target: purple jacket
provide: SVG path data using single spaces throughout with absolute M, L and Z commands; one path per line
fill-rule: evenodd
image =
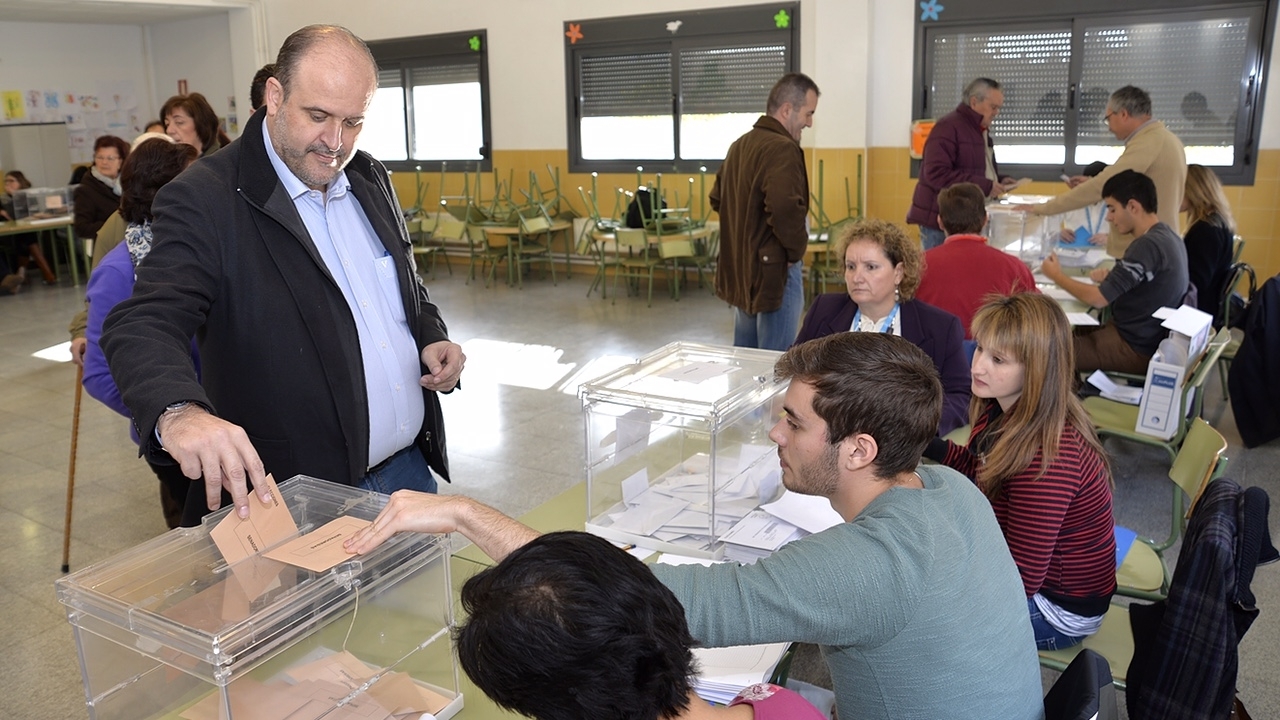
M 993 182 L 986 177 L 986 149 L 993 145 L 989 134 L 984 144 L 981 124 L 982 116 L 963 102 L 954 111 L 946 115 L 936 123 L 925 144 L 919 179 L 914 191 L 911 207 L 907 216 L 907 223 L 938 229 L 938 193 L 943 189 L 959 182 L 970 182 L 979 186 L 985 194 L 990 194 Z M 998 167 L 992 159 L 998 176 Z
M 86 335 L 87 345 L 84 360 L 83 386 L 90 395 L 118 413 L 128 418 L 132 418 L 111 375 L 99 343 L 105 318 L 116 304 L 132 295 L 135 279 L 134 269 L 127 244 L 122 242 L 104 256 L 100 263 L 94 267 L 87 286 L 86 297 L 88 308 Z M 193 342 L 192 355 L 199 374 L 199 359 Z M 135 443 L 139 440 L 131 423 L 131 434 Z
M 969 366 L 963 346 L 964 333 L 958 317 L 918 300 L 911 300 L 900 303 L 901 336 L 921 348 L 933 361 L 939 373 L 944 393 L 939 435 L 943 435 L 969 422 L 968 416 L 971 388 Z M 821 295 L 814 299 L 794 344 L 849 330 L 858 307 L 846 293 L 831 293 Z

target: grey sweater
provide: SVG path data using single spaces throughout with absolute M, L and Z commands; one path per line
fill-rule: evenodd
M 892 488 L 876 499 L 855 520 L 794 542 L 753 565 L 655 566 L 653 571 L 683 602 L 693 636 L 708 647 L 788 641 L 818 643 L 830 668 L 841 720 L 930 718 L 1029 720 L 1043 718 L 1040 672 L 1022 583 L 988 501 L 967 478 L 946 467 L 920 466 L 925 489 Z

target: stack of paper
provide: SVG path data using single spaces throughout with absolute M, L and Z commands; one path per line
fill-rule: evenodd
M 768 681 L 790 643 L 776 643 L 763 645 L 739 646 L 709 649 L 699 647 L 693 651 L 700 669 L 699 676 L 695 679 L 694 688 L 698 695 L 705 700 L 723 705 L 729 702 L 746 687 Z
M 747 515 L 720 539 L 724 544 L 724 558 L 744 563 L 752 563 L 761 558 L 769 555 L 787 543 L 809 534 L 805 531 L 763 510 L 754 510 Z
M 832 508 L 829 500 L 821 496 L 807 495 L 786 491 L 777 501 L 763 505 L 761 509 L 811 534 L 821 532 L 844 522 L 843 518 Z
M 1098 369 L 1088 377 L 1088 382 L 1099 389 L 1102 397 L 1127 404 L 1136 405 L 1140 404 L 1143 391 L 1143 387 L 1139 386 L 1120 385 L 1114 382 L 1111 378 Z
M 641 470 L 622 482 L 623 502 L 606 511 L 610 528 L 636 536 L 636 545 L 645 546 L 644 538 L 650 537 L 662 543 L 675 543 L 699 549 L 708 548 L 762 502 L 769 502 L 777 493 L 780 481 L 780 467 L 771 446 L 742 445 L 736 457 L 720 457 L 715 474 L 715 492 L 711 493 L 710 457 L 704 453 L 694 454 L 650 482 L 647 471 Z M 710 506 L 714 501 L 714 516 Z

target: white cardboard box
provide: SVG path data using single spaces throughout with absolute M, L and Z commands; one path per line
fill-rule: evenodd
M 1198 360 L 1206 347 L 1211 330 L 1212 316 L 1190 306 L 1184 305 L 1177 309 L 1162 308 L 1152 315 L 1163 319 L 1162 326 L 1170 329 L 1169 338 L 1186 351 L 1187 363 L 1151 361 L 1148 367 L 1135 431 L 1165 440 L 1171 439 L 1177 430 L 1184 409 L 1181 404 L 1181 388 L 1189 368 Z

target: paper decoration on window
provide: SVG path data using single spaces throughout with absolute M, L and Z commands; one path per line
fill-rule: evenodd
M 932 20 L 935 21 L 939 20 L 939 14 L 946 8 L 942 5 L 938 4 L 937 0 L 927 0 L 927 2 L 920 2 L 919 4 L 922 10 L 921 17 L 921 22 Z
M 785 9 L 780 9 L 773 17 L 776 27 L 780 29 L 784 29 L 789 27 L 791 18 Z
M 576 42 L 584 37 L 579 23 L 569 23 L 569 30 L 564 34 L 569 38 L 571 45 L 576 43 Z
M 481 48 L 481 38 L 477 35 L 469 37 L 468 42 L 469 47 L 472 51 L 476 51 L 478 52 Z
M 683 23 L 681 20 L 674 20 L 666 23 L 666 28 L 670 33 L 675 34 Z

